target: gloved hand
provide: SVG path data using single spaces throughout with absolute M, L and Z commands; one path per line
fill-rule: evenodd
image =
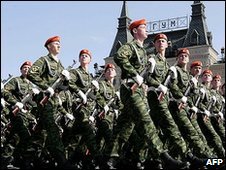
M 212 96 L 211 99 L 213 103 L 215 103 L 217 99 L 216 98 L 215 96 Z
M 96 119 L 92 116 L 91 117 L 90 115 L 89 120 L 92 124 L 95 120 Z
M 50 96 L 51 98 L 54 94 L 54 89 L 52 87 L 48 87 L 46 91 L 46 92 L 50 94 Z
M 115 115 L 115 119 L 118 119 L 119 113 L 120 112 L 116 109 L 114 109 Z
M 87 102 L 87 96 L 80 90 L 79 89 L 78 95 L 82 98 L 83 102 L 83 104 L 86 104 Z
M 148 61 L 150 62 L 151 66 L 149 70 L 150 73 L 153 73 L 154 71 L 154 67 L 155 69 L 156 62 L 154 58 L 149 58 Z
M 173 74 L 171 75 L 173 79 L 177 79 L 177 70 L 175 66 L 171 66 L 169 69 L 171 70 Z
M 120 100 L 120 92 L 118 91 L 114 93 L 116 94 L 116 95 L 119 100 Z
M 65 77 L 66 80 L 70 80 L 70 74 L 68 70 L 64 70 L 60 73 Z
M 139 85 L 140 87 L 143 82 L 143 77 L 141 77 L 138 73 L 135 78 L 134 76 L 134 79 L 138 85 L 138 87 Z
M 99 84 L 96 80 L 92 80 L 91 82 L 94 87 L 95 87 L 98 92 L 99 90 Z
M 220 116 L 221 120 L 224 120 L 224 117 L 222 112 L 219 112 L 218 115 Z
M 68 113 L 67 112 L 65 116 L 71 120 L 74 120 L 74 116 L 72 114 Z
M 109 107 L 110 106 L 106 105 L 104 107 L 104 111 L 106 114 L 109 110 Z
M 194 87 L 197 87 L 198 81 L 195 77 L 192 77 L 191 80 L 190 80 Z
M 194 106 L 191 108 L 189 109 L 193 112 L 196 113 L 198 112 L 198 108 Z
M 181 99 L 182 104 L 183 103 L 186 103 L 187 101 L 187 97 L 185 96 L 184 95 Z
M 204 114 L 209 117 L 210 116 L 210 112 L 208 110 L 204 110 Z
M 200 94 L 202 99 L 204 99 L 205 95 L 206 92 L 204 88 L 200 88 Z
M 157 89 L 157 91 L 160 91 L 164 93 L 162 94 L 166 94 L 168 89 L 167 87 L 161 84 L 160 84 Z
M 40 93 L 39 89 L 35 88 L 32 88 L 32 92 L 36 95 Z
M 2 97 L 1 99 L 1 105 L 4 109 L 5 105 L 5 103 L 6 103 L 4 99 Z
M 20 109 L 22 109 L 24 105 L 22 104 L 24 103 L 18 102 L 14 105 L 16 106 Z

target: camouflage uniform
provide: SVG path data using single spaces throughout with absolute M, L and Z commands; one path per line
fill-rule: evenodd
M 223 125 L 223 121 L 218 114 L 220 112 L 224 113 L 223 112 L 223 110 L 225 106 L 225 103 L 223 102 L 224 98 L 220 93 L 218 90 L 216 90 L 212 89 L 211 92 L 211 96 L 215 96 L 217 100 L 216 99 L 216 104 L 214 105 L 210 111 L 214 116 L 212 116 L 210 117 L 212 125 L 214 128 L 216 132 L 217 132 L 221 139 L 224 147 L 225 147 L 225 126 Z
M 210 157 L 209 153 L 206 151 L 210 150 L 210 148 L 206 148 L 205 144 L 203 142 L 198 133 L 192 124 L 190 120 L 190 115 L 189 117 L 187 111 L 185 108 L 181 108 L 181 110 L 177 109 L 181 101 L 180 99 L 184 96 L 185 92 L 189 85 L 192 89 L 190 82 L 189 83 L 191 76 L 190 78 L 189 72 L 183 69 L 179 66 L 176 66 L 177 72 L 177 79 L 174 80 L 171 93 L 173 97 L 170 102 L 169 104 L 169 108 L 176 123 L 177 124 L 182 135 L 188 144 L 188 146 L 196 156 L 201 157 Z
M 28 112 L 24 112 L 20 111 L 14 115 L 12 112 L 16 103 L 21 101 L 32 89 L 34 87 L 32 83 L 26 78 L 22 76 L 18 77 L 16 77 L 11 79 L 5 86 L 4 98 L 9 104 L 11 127 L 12 125 L 11 134 L 11 135 L 16 134 L 19 136 L 19 142 L 16 147 L 14 154 L 15 160 L 19 162 L 17 163 L 22 163 L 20 158 L 19 158 L 21 154 L 23 161 L 25 161 L 28 157 L 28 150 L 31 146 L 31 134 L 29 130 L 29 124 L 32 119 L 34 119 L 34 115 L 30 114 L 31 111 L 35 105 L 35 103 L 31 101 L 27 102 L 24 106 L 23 109 L 27 111 Z
M 37 100 L 39 111 L 39 125 L 40 129 L 45 130 L 47 134 L 45 145 L 51 154 L 51 155 L 55 160 L 58 164 L 58 166 L 63 166 L 64 163 L 65 165 L 66 160 L 64 152 L 64 148 L 60 135 L 59 129 L 55 122 L 54 116 L 57 114 L 59 101 L 58 97 L 55 95 L 49 98 L 48 102 L 44 105 L 44 107 L 39 104 L 45 95 L 43 92 L 40 92 L 36 100 Z M 50 53 L 46 56 L 41 57 L 33 64 L 28 73 L 28 79 L 33 83 L 43 90 L 46 90 L 49 86 L 50 88 L 60 75 L 62 71 L 64 68 L 61 63 L 59 59 L 58 63 L 57 61 L 53 59 L 52 55 Z M 55 91 L 59 91 L 61 89 L 57 88 L 59 89 L 55 89 Z
M 207 140 L 209 146 L 213 148 L 214 148 L 215 153 L 220 157 L 224 157 L 225 153 L 225 151 L 222 145 L 222 142 L 220 136 L 218 135 L 213 127 L 209 118 L 205 119 L 205 115 L 203 114 L 205 110 L 208 106 L 208 103 L 210 103 L 211 93 L 211 89 L 206 86 L 202 84 L 198 87 L 200 88 L 204 88 L 205 90 L 205 97 L 199 103 L 198 108 L 199 110 L 197 114 L 197 120 L 202 132 Z M 196 91 L 193 97 L 193 104 L 196 101 L 199 95 L 200 94 Z
M 89 72 L 85 71 L 80 65 L 77 69 L 71 69 L 70 72 L 71 78 L 69 82 L 69 89 L 73 96 L 73 101 L 72 108 L 73 114 L 75 118 L 74 124 L 73 124 L 71 137 L 78 135 L 82 137 L 81 141 L 83 141 L 89 151 L 96 161 L 100 155 L 99 151 L 98 150 L 96 142 L 95 137 L 94 127 L 90 124 L 89 119 L 90 116 L 94 109 L 96 105 L 95 99 L 98 94 L 93 88 L 91 82 L 93 79 L 89 73 Z M 87 97 L 87 103 L 83 105 L 82 101 L 77 101 L 77 99 L 81 100 L 78 94 L 79 90 L 81 90 Z
M 176 157 L 181 158 L 185 158 L 188 151 L 188 149 L 184 140 L 171 114 L 168 107 L 169 101 L 169 96 L 168 92 L 164 96 L 162 101 L 158 101 L 159 92 L 155 91 L 155 87 L 156 89 L 160 84 L 164 84 L 164 82 L 168 74 L 169 70 L 169 65 L 165 59 L 165 61 L 160 58 L 159 54 L 155 55 L 153 55 L 149 56 L 155 58 L 156 64 L 154 70 L 154 72 L 149 74 L 147 77 L 147 85 L 149 86 L 150 90 L 148 93 L 148 100 L 150 108 L 150 114 L 157 128 L 158 128 L 163 132 L 165 143 L 169 149 L 172 154 Z
M 114 58 L 115 63 L 121 68 L 122 72 L 121 77 L 123 82 L 120 88 L 120 97 L 124 107 L 121 113 L 118 118 L 117 125 L 114 130 L 113 135 L 113 144 L 112 148 L 111 157 L 118 157 L 122 148 L 124 144 L 129 138 L 135 126 L 140 129 L 136 131 L 143 140 L 147 141 L 150 151 L 155 158 L 159 158 L 160 155 L 164 152 L 163 145 L 157 133 L 156 129 L 150 116 L 148 110 L 146 98 L 144 90 L 141 86 L 137 88 L 135 92 L 132 95 L 131 87 L 135 82 L 132 78 L 141 73 L 147 63 L 147 57 L 145 49 L 138 44 L 136 40 L 133 41 L 122 46 L 117 52 Z

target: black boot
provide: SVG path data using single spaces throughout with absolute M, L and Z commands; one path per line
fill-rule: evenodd
M 190 165 L 186 162 L 183 162 L 179 160 L 177 160 L 171 157 L 168 153 L 169 152 L 165 152 L 161 154 L 160 157 L 162 160 L 164 164 L 165 168 L 170 169 L 184 169 L 188 167 Z
M 192 167 L 195 168 L 202 167 L 206 165 L 207 159 L 208 158 L 199 158 L 195 156 L 191 153 L 188 153 L 187 156 L 188 161 L 190 162 Z

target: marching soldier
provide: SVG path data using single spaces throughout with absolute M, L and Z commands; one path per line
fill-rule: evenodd
M 190 82 L 191 77 L 188 71 L 187 70 L 187 65 L 189 61 L 190 54 L 188 49 L 187 48 L 183 48 L 178 51 L 177 58 L 177 64 L 175 67 L 177 71 L 176 74 L 177 74 L 177 78 L 172 82 L 173 84 L 171 94 L 172 94 L 172 98 L 170 99 L 169 108 L 176 123 L 177 124 L 182 135 L 188 144 L 188 146 L 192 151 L 194 155 L 200 158 L 205 158 L 209 158 L 211 154 L 209 150 L 205 145 L 200 137 L 198 133 L 192 124 L 190 120 L 190 116 L 187 115 L 187 106 L 186 108 L 187 101 L 187 97 L 189 94 L 190 88 L 194 88 L 195 85 Z M 202 162 L 204 166 L 207 160 L 203 159 L 203 160 L 199 159 L 201 164 Z
M 120 97 L 124 107 L 118 119 L 117 125 L 114 130 L 113 134 L 112 147 L 110 157 L 108 164 L 112 168 L 116 167 L 118 157 L 120 156 L 123 145 L 127 142 L 134 128 L 140 128 L 136 131 L 141 138 L 147 142 L 153 157 L 161 159 L 166 165 L 177 167 L 183 167 L 187 165 L 180 161 L 173 159 L 163 147 L 163 144 L 158 135 L 154 124 L 149 114 L 146 100 L 145 91 L 145 86 L 141 84 L 143 84 L 144 80 L 143 76 L 146 69 L 146 65 L 149 63 L 146 51 L 143 46 L 144 40 L 147 38 L 146 21 L 145 19 L 141 19 L 133 22 L 130 24 L 129 29 L 131 33 L 134 38 L 134 40 L 120 47 L 116 54 L 114 58 L 115 63 L 121 68 L 122 72 L 121 76 L 122 82 L 120 89 Z
M 209 146 L 214 149 L 214 154 L 216 153 L 218 157 L 224 157 L 225 153 L 221 140 L 219 136 L 214 129 L 209 119 L 210 113 L 209 109 L 208 107 L 212 105 L 214 100 L 214 98 L 211 94 L 211 87 L 210 87 L 212 79 L 212 72 L 209 70 L 204 70 L 203 75 L 202 72 L 202 63 L 199 61 L 194 61 L 191 65 L 191 69 L 190 71 L 192 75 L 196 75 L 197 77 L 202 74 L 202 84 L 198 84 L 197 86 L 198 88 L 191 93 L 190 96 L 192 104 L 190 104 L 190 108 L 192 115 L 192 119 L 196 117 L 197 117 L 198 126 L 199 126 L 206 139 Z M 193 120 L 192 122 L 196 128 L 197 126 L 196 124 Z
M 168 40 L 166 34 L 157 34 L 154 39 L 154 43 L 155 47 L 157 53 L 150 56 L 150 60 L 153 66 L 149 71 L 147 77 L 147 84 L 150 90 L 148 92 L 148 101 L 150 108 L 150 114 L 157 128 L 158 128 L 163 132 L 164 144 L 168 143 L 168 148 L 170 148 L 170 153 L 179 158 L 186 160 L 188 157 L 188 149 L 184 140 L 170 112 L 168 107 L 169 101 L 169 97 L 168 88 L 171 88 L 170 90 L 173 90 L 169 85 L 171 80 L 176 78 L 176 73 L 175 66 L 170 67 L 165 57 L 165 52 L 168 45 Z
M 20 168 L 24 168 L 28 169 L 31 168 L 30 162 L 28 160 L 31 155 L 28 155 L 28 150 L 30 149 L 31 145 L 31 134 L 29 130 L 29 125 L 30 121 L 35 121 L 35 116 L 31 114 L 31 110 L 35 107 L 35 103 L 31 101 L 31 100 L 26 103 L 22 103 L 22 99 L 31 91 L 35 89 L 33 84 L 27 79 L 27 75 L 29 70 L 32 65 L 31 61 L 27 61 L 22 64 L 20 68 L 21 74 L 21 76 L 12 78 L 5 86 L 5 90 L 3 94 L 5 99 L 7 103 L 9 103 L 10 116 L 10 120 L 12 128 L 10 134 L 11 132 L 11 136 L 15 134 L 17 134 L 19 138 L 19 142 L 15 147 L 14 155 L 15 165 L 19 166 Z M 18 112 L 14 112 L 16 108 L 20 110 Z
M 223 96 L 222 96 L 220 92 L 221 80 L 221 76 L 218 74 L 214 76 L 212 82 L 211 81 L 212 87 L 211 94 L 215 96 L 216 98 L 216 102 L 214 106 L 212 107 L 210 111 L 213 116 L 210 117 L 211 121 L 212 124 L 215 130 L 221 138 L 224 148 L 225 146 L 225 128 L 223 124 L 223 120 L 224 122 L 225 120 L 223 113 L 225 105 L 225 100 Z
M 46 41 L 44 45 L 46 49 L 50 52 L 45 56 L 40 57 L 39 59 L 35 61 L 28 73 L 28 79 L 42 90 L 39 94 L 37 98 L 38 108 L 39 114 L 39 123 L 38 127 L 43 131 L 46 132 L 47 137 L 45 143 L 45 147 L 47 148 L 51 155 L 57 163 L 57 167 L 65 167 L 63 168 L 70 167 L 67 163 L 65 155 L 64 147 L 61 139 L 60 134 L 58 127 L 55 122 L 54 116 L 57 114 L 57 110 L 59 102 L 59 99 L 56 94 L 62 89 L 57 88 L 61 85 L 56 85 L 55 81 L 62 80 L 63 84 L 68 82 L 70 78 L 69 71 L 65 70 L 58 57 L 60 50 L 60 36 L 55 36 L 50 38 Z
M 88 68 L 91 61 L 92 56 L 90 51 L 86 49 L 84 49 L 80 51 L 79 55 L 79 59 L 80 65 L 78 68 L 70 70 L 71 78 L 69 82 L 69 89 L 74 98 L 73 99 L 72 109 L 75 119 L 72 129 L 72 133 L 71 135 L 72 137 L 78 135 L 82 137 L 81 141 L 83 141 L 87 148 L 86 156 L 89 157 L 90 153 L 94 160 L 96 165 L 100 165 L 100 153 L 97 147 L 94 129 L 90 121 L 93 121 L 91 115 L 91 114 L 95 108 L 96 104 L 96 95 L 98 95 L 99 85 L 97 81 L 93 80 L 93 79 L 89 72 Z M 76 100 L 78 99 L 79 101 Z

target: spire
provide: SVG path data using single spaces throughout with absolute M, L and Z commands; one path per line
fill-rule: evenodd
M 123 3 L 120 18 L 118 18 L 118 29 L 112 48 L 109 57 L 111 57 L 117 52 L 118 48 L 120 46 L 120 42 L 122 44 L 126 44 L 125 43 L 132 40 L 133 38 L 128 29 L 129 25 L 131 21 L 132 20 L 128 17 L 127 2 L 125 1 L 123 1 Z
M 192 7 L 192 12 L 190 24 L 183 46 L 184 47 L 192 46 L 197 45 L 212 45 L 212 36 L 211 32 L 208 32 L 207 24 L 206 23 L 205 8 L 204 4 L 200 1 L 193 1 L 195 2 L 191 5 Z

